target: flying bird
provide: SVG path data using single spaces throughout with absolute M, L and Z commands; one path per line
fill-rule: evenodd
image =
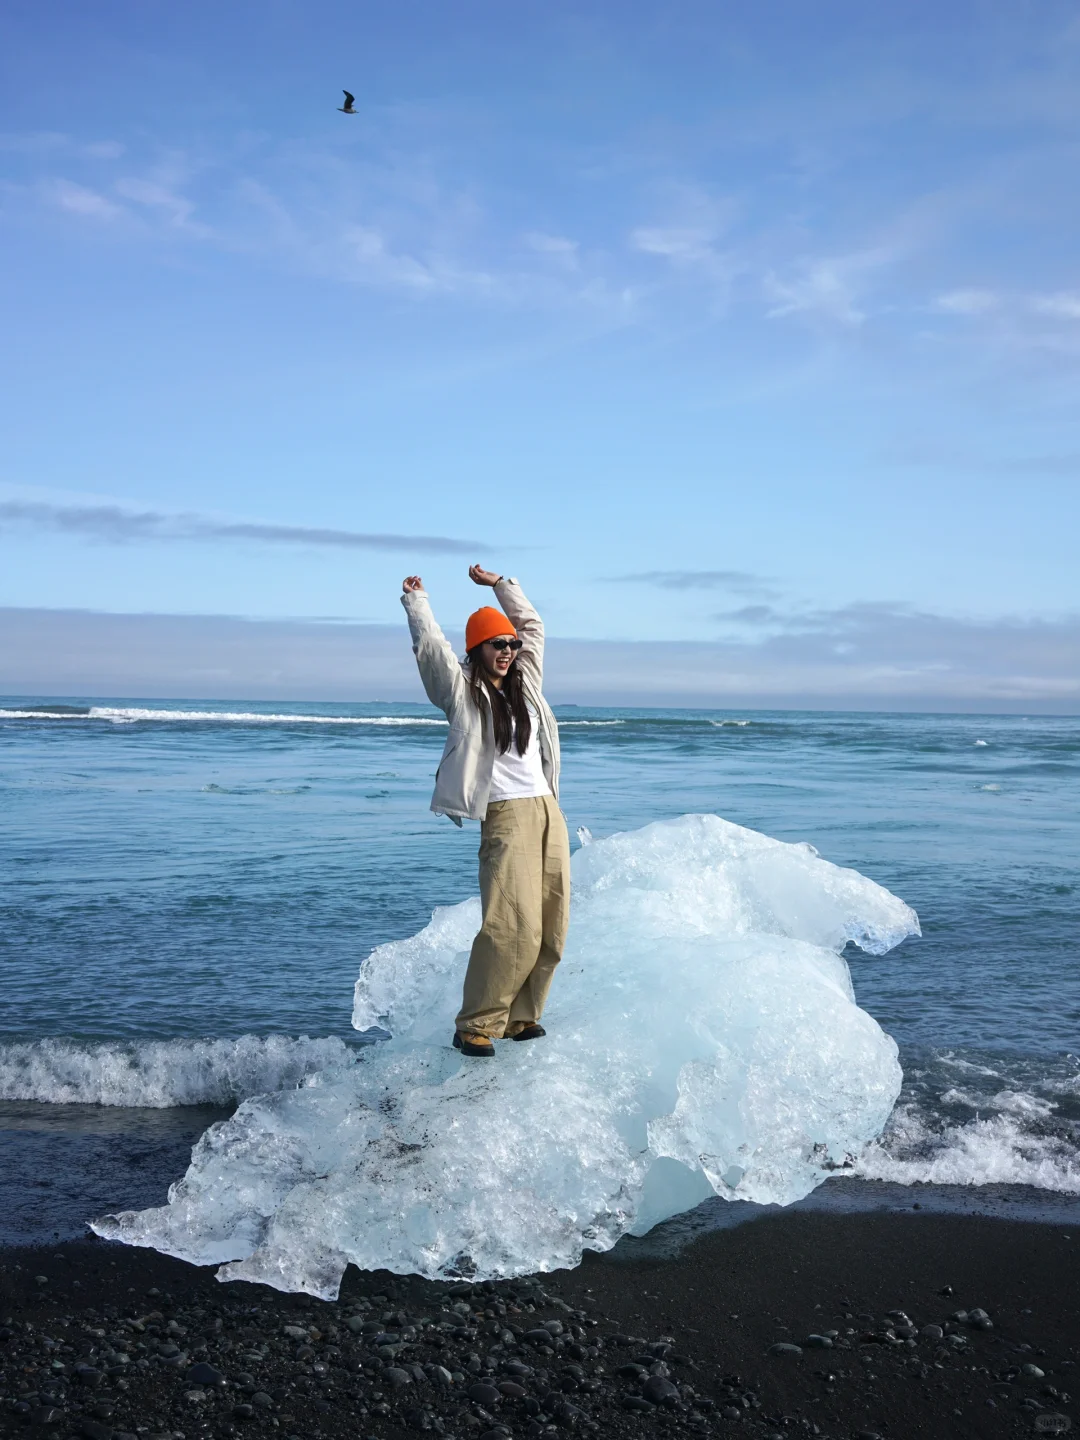
M 354 109 L 355 97 L 345 89 L 343 93 L 345 97 L 345 104 L 338 108 L 342 113 L 351 114 L 359 113 Z

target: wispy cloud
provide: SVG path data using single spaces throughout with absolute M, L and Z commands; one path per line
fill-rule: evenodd
M 767 582 L 760 576 L 736 570 L 721 570 L 705 571 L 675 570 L 671 571 L 651 571 L 608 577 L 611 582 L 645 584 L 668 590 L 717 589 L 749 596 L 770 596 L 775 593 Z
M 576 266 L 579 243 L 566 237 L 537 231 L 529 231 L 523 237 L 524 242 L 528 248 L 540 254 L 555 257 L 562 261 Z
M 123 208 L 98 191 L 63 178 L 59 178 L 42 183 L 42 192 L 49 203 L 72 214 L 97 220 L 111 221 L 122 215 Z
M 209 227 L 192 221 L 195 204 L 172 187 L 152 180 L 134 177 L 117 180 L 114 191 L 122 197 L 160 216 L 168 226 L 204 236 L 210 234 Z
M 862 298 L 869 273 L 880 269 L 895 257 L 889 249 L 881 248 L 846 255 L 803 260 L 788 272 L 771 271 L 764 278 L 765 294 L 770 303 L 769 318 L 801 315 L 848 327 L 860 326 L 867 317 Z
M 1080 292 L 1074 291 L 1036 297 L 1033 303 L 1034 308 L 1038 313 L 1061 319 L 1080 320 Z
M 111 160 L 119 158 L 124 152 L 125 147 L 117 141 L 101 141 L 89 142 L 79 141 L 62 132 L 40 131 L 36 132 L 0 134 L 0 152 L 29 156 L 63 152 L 91 159 Z
M 75 536 L 106 543 L 237 541 L 261 543 L 438 554 L 473 554 L 483 548 L 478 541 L 438 536 L 371 533 L 320 527 L 288 526 L 224 520 L 202 515 L 130 510 L 110 505 L 64 505 L 18 500 L 0 501 L 0 527 L 20 527 Z
M 968 316 L 984 314 L 997 308 L 1001 299 L 995 292 L 984 289 L 969 288 L 953 290 L 940 295 L 934 301 L 935 308 L 945 313 Z

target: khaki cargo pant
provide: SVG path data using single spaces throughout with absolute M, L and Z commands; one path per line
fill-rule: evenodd
M 490 803 L 481 831 L 480 876 L 483 922 L 473 944 L 465 978 L 462 1007 L 456 1022 L 458 1031 L 499 1038 L 513 1035 L 541 1017 L 556 965 L 561 959 L 569 917 L 569 843 L 565 819 L 551 795 Z

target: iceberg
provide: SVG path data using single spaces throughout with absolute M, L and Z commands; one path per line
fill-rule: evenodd
M 914 910 L 868 878 L 822 859 L 811 845 L 781 842 L 711 815 L 688 815 L 586 843 L 572 858 L 573 902 L 569 940 L 545 1016 L 546 1040 L 498 1045 L 495 1061 L 466 1060 L 449 1046 L 467 952 L 481 919 L 478 899 L 439 909 L 417 936 L 377 947 L 364 962 L 355 988 L 353 1023 L 359 1031 L 381 1026 L 392 1038 L 362 1050 L 353 1064 L 308 1073 L 292 1088 L 249 1098 L 197 1142 L 188 1171 L 159 1208 L 104 1217 L 91 1227 L 100 1235 L 220 1267 L 218 1275 L 334 1299 L 347 1264 L 439 1278 L 491 1279 L 575 1266 L 585 1249 L 602 1250 L 712 1196 L 787 1205 L 854 1160 L 883 1129 L 900 1091 L 902 1076 L 894 1041 L 856 1003 L 843 948 L 850 942 L 878 956 L 920 930 Z

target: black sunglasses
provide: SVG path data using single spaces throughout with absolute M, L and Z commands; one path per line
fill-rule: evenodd
M 524 642 L 517 638 L 511 639 L 500 639 L 502 638 L 488 641 L 492 648 L 499 652 L 509 649 L 516 652 L 522 648 Z

